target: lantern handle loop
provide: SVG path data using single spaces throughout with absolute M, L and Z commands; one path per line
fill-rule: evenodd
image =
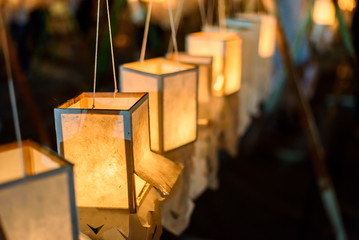
M 174 48 L 175 52 L 176 61 L 178 66 L 180 66 L 179 64 L 178 49 L 176 37 L 176 31 L 175 29 L 173 16 L 170 4 L 170 0 L 167 0 L 168 6 L 169 15 L 171 30 L 171 34 Z
M 25 167 L 25 160 L 23 150 L 20 126 L 18 114 L 18 111 L 16 103 L 16 97 L 14 88 L 13 77 L 11 68 L 11 64 L 7 37 L 7 33 L 5 21 L 3 18 L 2 9 L 0 9 L 0 24 L 2 45 L 7 74 L 8 80 L 8 85 L 11 105 L 14 124 L 15 132 L 16 137 L 18 146 L 20 151 L 20 156 L 23 174 L 24 178 L 28 177 L 27 176 L 27 175 Z
M 178 29 L 182 14 L 183 10 L 184 0 L 179 0 L 177 5 L 177 9 L 176 14 L 174 20 L 176 34 L 178 31 Z M 170 40 L 167 52 L 169 53 L 173 52 L 173 42 L 171 38 Z
M 199 7 L 201 18 L 202 23 L 202 27 L 206 25 L 206 19 L 207 17 L 205 12 L 205 8 L 203 0 L 198 0 Z
M 141 51 L 140 60 L 141 63 L 144 62 L 145 55 L 147 43 L 148 33 L 150 20 L 152 9 L 152 0 L 150 0 L 148 6 L 146 20 L 144 34 L 143 38 Z
M 100 0 L 98 0 L 97 13 L 97 17 L 96 34 L 95 52 L 94 75 L 93 92 L 93 105 L 92 107 L 94 110 L 95 106 L 95 96 L 96 86 L 97 70 L 97 66 L 98 50 L 98 46 L 99 28 L 99 18 L 100 4 Z
M 99 28 L 99 21 L 100 15 L 99 17 L 100 7 L 100 0 L 98 0 L 97 13 L 96 35 L 95 54 L 94 74 L 93 94 L 93 105 L 92 107 L 94 110 L 95 106 L 95 98 L 96 86 L 97 70 L 98 52 L 98 48 Z M 114 94 L 118 92 L 116 76 L 115 68 L 114 55 L 113 47 L 112 36 L 111 24 L 109 7 L 108 0 L 106 0 L 107 18 L 108 22 L 109 34 L 110 43 L 111 51 L 112 63 L 114 82 Z
M 114 93 L 117 93 L 118 91 L 117 86 L 116 73 L 115 69 L 114 54 L 113 48 L 112 35 L 111 25 L 110 14 L 108 0 L 106 0 L 107 12 L 108 25 L 109 31 L 110 45 L 111 49 L 112 63 L 113 70 L 114 84 Z

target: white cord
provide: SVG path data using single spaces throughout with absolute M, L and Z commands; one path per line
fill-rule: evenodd
M 203 0 L 198 0 L 199 7 L 201 18 L 202 23 L 202 27 L 206 25 L 206 19 L 205 12 L 205 8 Z
M 14 121 L 15 133 L 18 145 L 20 152 L 20 157 L 22 161 L 22 167 L 23 175 L 26 179 L 27 175 L 25 167 L 25 160 L 23 152 L 21 133 L 17 107 L 16 103 L 16 99 L 13 81 L 9 51 L 8 46 L 6 30 L 6 26 L 3 18 L 1 8 L 0 10 L 0 19 L 2 32 L 1 36 L 2 36 L 4 58 L 5 60 L 7 74 L 8 80 L 8 85 L 11 105 L 13 118 Z
M 175 30 L 173 17 L 171 8 L 170 4 L 170 0 L 167 0 L 168 4 L 168 8 L 170 21 L 172 37 L 174 47 L 175 51 L 176 60 L 178 67 L 179 65 L 178 48 L 177 45 L 176 36 L 176 32 Z
M 148 33 L 150 20 L 152 8 L 152 0 L 150 0 L 149 3 L 147 13 L 145 27 L 143 39 L 142 45 L 140 58 L 140 62 L 143 62 L 145 57 L 146 48 L 147 42 Z
M 99 28 L 99 18 L 100 4 L 100 0 L 98 0 L 97 15 L 97 19 L 96 36 L 95 54 L 94 75 L 94 79 L 93 90 L 93 105 L 92 107 L 94 110 L 95 106 L 95 96 L 96 86 L 97 70 L 97 66 L 98 50 L 98 46 Z
M 110 14 L 108 0 L 106 0 L 107 12 L 108 23 L 109 31 L 110 44 L 111 48 L 112 62 L 113 71 L 114 83 L 114 93 L 117 93 L 118 91 L 117 86 L 116 73 L 115 68 L 114 55 L 112 39 L 112 34 L 111 25 Z

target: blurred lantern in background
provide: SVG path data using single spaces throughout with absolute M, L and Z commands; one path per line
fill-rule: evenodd
M 73 166 L 69 163 L 52 152 L 30 141 L 23 141 L 22 148 L 24 159 L 22 159 L 20 150 L 17 143 L 9 144 L 0 146 L 0 239 L 20 239 L 24 240 L 37 239 L 51 240 L 52 239 L 78 239 L 79 234 L 75 201 L 73 181 Z M 27 175 L 24 178 L 24 167 Z
M 80 224 L 81 230 L 87 235 L 101 239 L 110 239 L 105 235 L 112 234 L 113 229 L 120 229 L 122 234 L 131 235 L 129 231 L 131 218 L 129 213 L 136 213 L 141 205 L 150 188 L 150 184 L 156 187 L 165 195 L 169 194 L 183 167 L 155 153 L 151 152 L 149 144 L 148 103 L 148 94 L 142 93 L 127 94 L 123 93 L 96 93 L 94 108 L 93 107 L 93 93 L 83 93 L 55 109 L 55 116 L 58 150 L 60 154 L 76 164 L 75 171 L 76 193 L 79 208 Z M 139 230 L 134 230 L 131 234 L 135 234 Z M 116 230 L 116 234 L 121 234 Z
M 356 6 L 356 4 L 355 0 L 338 0 L 338 6 L 339 6 L 341 10 L 346 11 L 353 11 Z
M 120 92 L 149 92 L 151 150 L 161 153 L 172 150 L 196 140 L 197 134 L 197 92 L 198 68 L 194 66 L 183 64 L 173 61 L 159 58 L 138 62 L 134 62 L 125 64 L 120 67 Z
M 353 11 L 356 7 L 356 1 L 354 0 L 338 0 L 338 5 L 341 10 L 342 16 L 343 16 L 346 23 L 349 28 L 351 27 L 353 19 Z
M 310 38 L 311 41 L 319 52 L 323 52 L 329 49 L 332 43 L 335 30 L 336 19 L 335 6 L 331 0 L 316 0 L 314 4 L 313 13 L 312 12 L 313 22 L 314 22 Z
M 261 102 L 266 99 L 270 91 L 272 83 L 271 79 L 272 75 L 272 66 L 274 51 L 275 50 L 276 22 L 275 18 L 271 15 L 265 14 L 246 13 L 242 14 L 238 14 L 236 18 L 231 18 L 226 20 L 227 29 L 238 33 L 242 40 L 242 59 L 246 59 L 242 61 L 242 81 L 241 90 L 239 93 L 239 118 L 238 133 L 240 137 L 243 134 L 249 125 L 252 116 L 257 116 L 260 112 L 259 107 Z
M 321 25 L 326 25 L 333 26 L 335 23 L 335 7 L 331 0 L 316 0 L 314 5 L 313 14 L 313 19 L 314 23 Z
M 187 35 L 186 40 L 186 47 L 188 55 L 199 56 L 213 56 L 213 71 L 212 76 L 211 91 L 214 96 L 223 96 L 233 94 L 239 90 L 241 82 L 241 40 L 236 33 L 228 32 L 198 32 Z

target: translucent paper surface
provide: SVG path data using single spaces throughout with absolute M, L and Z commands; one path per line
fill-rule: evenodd
M 134 139 L 133 146 L 134 153 L 133 153 L 135 164 L 135 172 L 139 175 L 143 177 L 146 181 L 150 183 L 165 194 L 169 194 L 178 177 L 181 172 L 183 167 L 175 162 L 171 161 L 164 157 L 151 151 L 149 145 L 148 118 L 148 103 L 147 101 L 143 104 L 132 114 L 134 133 L 133 138 Z M 135 124 L 140 123 L 142 124 Z
M 71 214 L 70 207 L 68 183 L 68 176 L 64 171 L 63 173 L 45 178 L 40 178 L 34 181 L 27 181 L 22 184 L 16 185 L 10 188 L 0 189 L 0 215 L 3 227 L 8 240 L 31 240 L 72 239 Z
M 74 234 L 72 222 L 75 215 L 75 209 L 71 209 L 71 202 L 75 200 L 70 189 L 72 188 L 69 174 L 72 174 L 70 164 L 66 162 L 35 144 L 28 141 L 23 141 L 24 165 L 17 144 L 9 144 L 0 147 L 0 220 L 2 228 L 7 240 L 42 240 L 73 239 Z M 23 177 L 23 166 L 25 166 L 27 174 L 26 178 Z
M 78 206 L 85 207 L 124 208 L 125 209 L 129 208 L 129 203 L 128 196 L 136 189 L 135 197 L 138 197 L 146 182 L 134 175 L 134 189 L 128 189 L 128 179 L 132 178 L 127 174 L 133 174 L 133 166 L 127 165 L 132 161 L 131 156 L 131 149 L 125 147 L 126 140 L 132 145 L 130 122 L 129 115 L 130 114 L 128 110 L 136 104 L 144 94 L 126 94 L 126 95 L 107 93 L 97 93 L 95 100 L 95 110 L 88 110 L 92 108 L 92 94 L 85 93 L 63 105 L 56 111 L 58 143 L 65 157 L 75 164 L 75 178 L 77 202 Z M 141 124 L 139 121 L 132 124 Z M 76 109 L 76 107 L 81 107 L 81 109 Z
M 163 84 L 163 112 L 165 113 L 163 116 L 163 123 L 164 151 L 167 151 L 181 146 L 196 139 L 197 115 L 197 81 L 195 80 L 197 77 L 197 73 L 193 71 L 165 77 Z
M 157 152 L 168 151 L 193 141 L 196 139 L 197 99 L 197 70 L 194 66 L 182 64 L 177 64 L 177 62 L 158 58 L 144 61 L 143 63 L 137 62 L 125 64 L 121 67 L 121 91 L 126 92 L 149 92 L 149 96 L 151 149 Z
M 75 178 L 77 202 L 78 206 L 96 207 L 128 208 L 128 198 L 127 177 L 123 117 L 124 116 L 116 114 L 89 114 L 84 109 L 83 113 L 77 114 L 61 114 L 64 156 L 69 160 L 75 164 Z
M 190 64 L 197 65 L 199 69 L 198 74 L 199 75 L 198 80 L 198 119 L 208 119 L 210 114 L 209 115 L 210 108 L 211 94 L 212 72 L 212 56 L 195 56 L 184 53 L 178 53 L 179 61 L 186 64 Z M 176 54 L 171 54 L 166 57 L 172 60 L 176 59 Z
M 241 77 L 241 40 L 236 33 L 224 32 L 200 32 L 198 33 L 194 33 L 187 36 L 187 51 L 190 55 L 205 56 L 213 56 L 212 93 L 215 95 L 229 95 L 239 90 Z

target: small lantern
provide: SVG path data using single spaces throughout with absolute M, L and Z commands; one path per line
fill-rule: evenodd
M 183 167 L 182 166 L 150 151 L 149 142 L 148 119 L 148 94 L 142 93 L 96 93 L 94 110 L 92 109 L 93 103 L 92 93 L 83 93 L 55 109 L 55 116 L 58 150 L 60 154 L 64 156 L 75 164 L 76 195 L 79 207 L 95 208 L 127 209 L 134 214 L 148 188 L 148 182 L 166 194 L 169 193 Z
M 194 65 L 198 66 L 198 120 L 207 119 L 207 121 L 210 117 L 210 113 L 211 107 L 210 105 L 212 92 L 211 94 L 212 69 L 212 62 L 213 56 L 194 56 L 187 54 L 183 52 L 179 52 L 178 57 L 180 62 L 186 64 Z M 168 59 L 175 60 L 177 55 L 173 54 L 168 54 L 167 57 Z
M 356 1 L 354 0 L 338 0 L 338 6 L 339 6 L 341 10 L 345 11 L 349 11 L 349 12 L 353 11 L 356 6 Z
M 188 54 L 198 56 L 213 56 L 213 61 L 212 90 L 212 94 L 216 96 L 230 95 L 238 91 L 240 87 L 241 79 L 241 39 L 236 33 L 230 32 L 196 32 L 188 35 L 186 39 L 186 48 Z
M 313 19 L 316 24 L 322 25 L 326 25 L 333 26 L 335 23 L 335 7 L 331 0 L 316 0 L 314 5 L 313 14 Z
M 16 143 L 0 146 L 0 239 L 20 239 L 24 240 L 35 239 L 53 240 L 62 239 L 78 239 L 77 214 L 74 192 L 73 181 L 73 171 L 72 164 L 59 157 L 52 152 L 30 141 L 23 141 L 22 148 L 24 160 L 21 158 L 20 151 Z M 23 168 L 24 167 L 28 177 L 23 177 Z
M 273 16 L 261 14 L 260 17 L 261 25 L 260 30 L 259 41 L 258 52 L 260 57 L 263 58 L 268 58 L 273 56 L 274 54 L 275 47 L 276 25 L 276 20 Z
M 160 58 L 156 58 L 139 62 L 134 62 L 125 64 L 120 67 L 120 88 L 121 92 L 149 92 L 150 126 L 151 148 L 152 150 L 160 153 L 175 149 L 179 147 L 194 141 L 197 136 L 197 92 L 198 68 L 194 66 L 183 64 Z

